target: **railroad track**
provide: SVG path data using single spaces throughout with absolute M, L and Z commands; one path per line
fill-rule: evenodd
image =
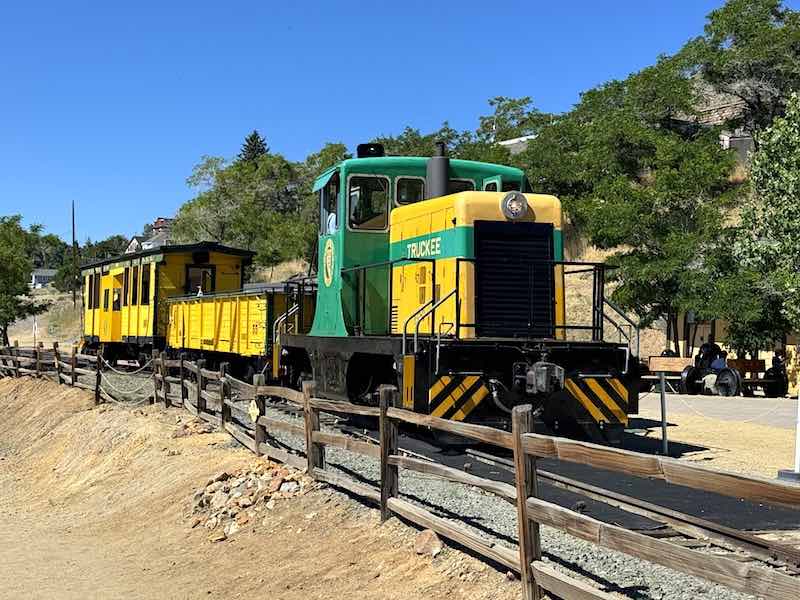
M 647 518 L 663 524 L 663 528 L 638 531 L 656 537 L 667 538 L 673 543 L 696 549 L 704 549 L 742 562 L 759 561 L 771 567 L 780 569 L 791 575 L 800 577 L 800 550 L 785 542 L 765 539 L 747 531 L 732 528 L 692 515 L 676 511 L 633 497 L 608 490 L 551 472 L 539 469 L 537 473 L 538 478 L 554 486 Z M 503 469 L 513 475 L 514 468 L 512 460 L 468 448 L 465 454 L 493 467 Z
M 652 537 L 665 538 L 676 544 L 744 562 L 754 561 L 796 577 L 800 578 L 800 549 L 784 541 L 768 539 L 747 531 L 726 526 L 704 518 L 658 505 L 643 499 L 620 493 L 540 468 L 537 472 L 539 479 L 549 486 L 572 493 L 586 500 L 598 502 L 632 515 L 637 515 L 655 523 L 654 528 L 631 528 Z M 506 481 L 513 481 L 513 461 L 505 457 L 472 448 L 468 448 L 460 452 L 450 454 L 447 461 L 453 464 L 476 461 L 507 474 Z M 326 413 L 322 413 L 322 424 L 359 439 L 378 445 L 376 432 L 353 426 L 345 419 Z M 436 460 L 418 447 L 414 450 L 402 446 L 414 443 L 414 437 L 403 435 L 401 439 L 400 451 L 406 455 L 427 460 Z M 270 402 L 268 407 L 288 415 L 301 416 L 303 412 L 300 408 L 287 404 Z

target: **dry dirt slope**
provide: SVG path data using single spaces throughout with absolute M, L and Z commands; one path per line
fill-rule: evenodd
M 0 388 L 0 598 L 286 598 L 402 598 L 507 599 L 520 597 L 519 584 L 507 582 L 502 574 L 449 548 L 434 560 L 413 554 L 414 531 L 393 520 L 379 527 L 376 510 L 367 509 L 325 488 L 278 504 L 266 522 L 244 529 L 223 543 L 211 543 L 203 528 L 191 529 L 187 510 L 192 492 L 216 472 L 244 467 L 255 459 L 250 453 L 233 447 L 226 435 L 216 433 L 172 439 L 177 411 L 165 412 L 153 407 L 138 411 L 114 407 L 93 408 L 86 393 L 42 381 L 3 379 Z

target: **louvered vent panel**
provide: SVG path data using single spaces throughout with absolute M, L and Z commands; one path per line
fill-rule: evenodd
M 554 293 L 554 272 L 551 265 L 535 264 L 536 260 L 553 260 L 553 228 L 552 224 L 477 221 L 475 225 L 476 293 L 477 332 L 479 337 L 553 337 Z

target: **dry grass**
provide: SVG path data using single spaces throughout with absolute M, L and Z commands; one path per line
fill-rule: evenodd
M 779 428 L 759 424 L 720 420 L 701 416 L 694 413 L 677 413 L 673 411 L 669 415 L 668 439 L 705 447 L 705 450 L 684 455 L 683 460 L 700 463 L 719 469 L 772 478 L 776 476 L 778 470 L 792 467 L 794 457 L 794 430 Z M 640 416 L 660 422 L 660 411 L 654 407 L 640 411 Z M 648 430 L 647 436 L 661 439 L 660 426 Z
M 587 273 L 565 276 L 565 298 L 568 323 L 591 325 L 592 291 L 592 273 Z M 640 357 L 659 355 L 665 347 L 666 337 L 663 327 L 652 327 L 640 331 Z M 587 262 L 605 262 L 612 252 L 598 249 L 592 246 L 585 246 L 580 254 L 571 260 Z M 607 320 L 604 325 L 604 340 L 611 342 L 620 342 L 619 333 Z M 587 340 L 591 337 L 589 332 L 575 332 L 568 335 L 569 339 L 582 340 Z M 614 288 L 614 284 L 606 284 L 606 297 L 610 295 Z M 635 323 L 638 319 L 634 314 L 627 314 Z M 615 319 L 618 323 L 622 324 L 620 319 Z M 627 328 L 623 328 L 627 334 Z
M 81 333 L 81 299 L 79 294 L 77 300 L 77 305 L 73 308 L 71 294 L 59 292 L 53 288 L 44 288 L 39 290 L 35 290 L 32 295 L 38 302 L 50 304 L 48 310 L 36 317 L 38 328 L 37 342 L 41 341 L 46 344 L 56 341 L 61 343 L 79 340 Z M 9 338 L 12 342 L 16 340 L 23 346 L 33 346 L 34 338 L 33 325 L 34 319 L 31 317 L 13 324 L 9 331 Z
M 299 274 L 306 275 L 308 272 L 308 263 L 302 259 L 295 259 L 278 264 L 273 267 L 256 267 L 250 281 L 254 283 L 270 283 L 283 281 L 295 275 Z

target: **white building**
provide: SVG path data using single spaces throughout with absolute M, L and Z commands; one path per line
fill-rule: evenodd
M 55 269 L 38 268 L 33 270 L 31 273 L 31 278 L 29 282 L 29 287 L 32 289 L 39 289 L 46 286 L 52 282 L 56 276 L 57 270 Z

